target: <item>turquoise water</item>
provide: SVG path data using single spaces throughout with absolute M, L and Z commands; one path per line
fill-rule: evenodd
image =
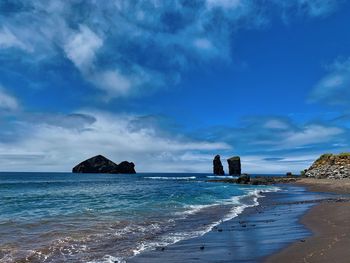
M 126 259 L 144 251 L 168 245 L 178 241 L 202 235 L 222 221 L 233 218 L 247 207 L 257 205 L 262 191 L 275 191 L 277 187 L 255 186 L 247 186 L 205 182 L 213 176 L 206 174 L 148 174 L 126 175 L 58 173 L 0 173 L 0 262 L 122 262 Z

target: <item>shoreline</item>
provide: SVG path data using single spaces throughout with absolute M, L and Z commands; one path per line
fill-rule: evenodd
M 321 192 L 337 194 L 349 194 L 350 196 L 350 179 L 324 179 L 304 178 L 300 178 L 300 179 L 294 182 L 292 182 L 292 184 L 299 185 L 305 187 L 310 191 L 315 192 Z
M 300 223 L 312 231 L 312 235 L 301 242 L 295 242 L 274 254 L 266 258 L 264 262 L 268 263 L 287 262 L 285 263 L 310 262 L 331 262 L 344 263 L 349 262 L 350 250 L 349 252 L 350 242 L 350 203 L 349 199 L 350 189 L 350 179 L 343 179 L 339 180 L 329 179 L 315 179 L 303 178 L 293 184 L 306 187 L 309 191 L 331 193 L 341 197 L 346 193 L 347 202 L 335 202 L 321 203 L 313 207 L 300 219 Z
M 334 196 L 321 193 L 315 193 L 307 191 L 301 186 L 287 185 L 280 185 L 282 191 L 274 193 L 264 193 L 265 197 L 259 199 L 259 205 L 254 207 L 247 208 L 238 216 L 215 227 L 209 232 L 202 236 L 186 240 L 161 248 L 151 251 L 146 251 L 138 255 L 127 260 L 126 262 L 155 262 L 254 262 L 261 262 L 270 255 L 277 252 L 297 240 L 301 240 L 312 234 L 304 225 L 299 223 L 300 218 L 312 207 L 321 202 L 332 202 Z

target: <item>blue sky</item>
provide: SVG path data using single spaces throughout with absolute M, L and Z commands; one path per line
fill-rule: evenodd
M 290 0 L 286 1 L 226 0 L 123 1 L 119 0 L 101 1 L 46 1 L 2 0 L 0 7 L 0 171 L 69 171 L 77 162 L 96 154 L 103 154 L 117 162 L 128 160 L 136 162 L 138 172 L 211 172 L 213 155 L 220 154 L 224 159 L 233 155 L 241 155 L 244 170 L 250 173 L 273 173 L 298 172 L 308 166 L 321 153 L 349 151 L 350 127 L 350 30 L 350 2 L 343 0 Z

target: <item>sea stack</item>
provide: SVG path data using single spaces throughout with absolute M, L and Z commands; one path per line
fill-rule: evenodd
M 103 173 L 116 174 L 120 173 L 127 174 L 135 174 L 136 172 L 134 168 L 135 167 L 134 163 L 125 161 L 119 164 L 119 165 L 101 155 L 97 155 L 82 162 L 75 166 L 72 170 L 73 173 Z
M 224 172 L 223 166 L 220 159 L 220 155 L 216 155 L 214 158 L 213 163 L 213 173 L 216 175 L 222 175 L 226 174 Z
M 349 178 L 350 176 L 350 153 L 342 153 L 337 155 L 335 154 L 324 154 L 319 157 L 309 168 L 302 172 L 303 175 L 307 177 L 336 179 Z
M 240 158 L 239 156 L 235 156 L 228 159 L 227 159 L 229 170 L 229 175 L 241 175 L 241 165 Z

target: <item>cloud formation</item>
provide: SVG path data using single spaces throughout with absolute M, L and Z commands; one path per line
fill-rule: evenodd
M 224 163 L 227 158 L 240 154 L 245 172 L 254 173 L 285 173 L 287 168 L 293 172 L 298 172 L 309 166 L 315 158 L 326 151 L 335 152 L 348 148 L 349 127 L 339 126 L 336 119 L 322 123 L 296 123 L 290 119 L 278 117 L 259 117 L 248 119 L 238 127 L 224 127 L 218 128 L 212 127 L 205 131 L 201 130 L 196 134 L 181 134 L 176 127 L 171 131 L 169 121 L 160 116 L 142 116 L 131 114 L 115 114 L 93 110 L 84 110 L 67 115 L 42 113 L 18 115 L 12 122 L 7 124 L 7 128 L 0 131 L 0 166 L 3 170 L 14 171 L 68 171 L 77 163 L 96 154 L 102 154 L 118 162 L 125 160 L 134 161 L 139 172 L 211 172 L 213 155 L 221 154 Z
M 4 27 L 0 30 L 0 49 L 14 48 L 18 48 L 29 52 L 32 51 L 14 35 L 8 28 Z
M 276 17 L 283 19 L 299 16 L 320 17 L 326 16 L 335 11 L 340 2 L 327 0 L 266 0 L 263 5 L 257 0 L 182 0 L 167 1 L 153 0 L 70 1 L 48 0 L 14 0 L 0 2 L 0 54 L 4 83 L 8 75 L 15 76 L 9 82 L 20 83 L 13 94 L 20 95 L 23 90 L 34 85 L 41 94 L 40 99 L 27 92 L 21 103 L 11 93 L 8 87 L 0 89 L 0 113 L 11 112 L 11 118 L 0 118 L 0 168 L 14 171 L 68 171 L 76 163 L 95 154 L 103 154 L 117 162 L 126 159 L 136 162 L 138 171 L 181 172 L 210 172 L 213 155 L 220 153 L 224 159 L 236 154 L 241 155 L 246 172 L 285 172 L 285 166 L 296 172 L 305 167 L 324 150 L 339 150 L 348 148 L 349 128 L 340 121 L 316 121 L 301 123 L 287 117 L 259 116 L 245 119 L 239 126 L 211 127 L 207 130 L 185 134 L 168 124 L 161 124 L 160 116 L 141 116 L 133 114 L 111 113 L 122 108 L 128 96 L 141 95 L 162 87 L 174 86 L 180 82 L 183 74 L 201 65 L 214 65 L 216 61 L 230 62 L 235 59 L 230 52 L 236 33 L 243 29 L 265 27 Z M 345 104 L 349 99 L 350 61 L 336 61 L 329 69 L 329 73 L 316 86 L 312 96 L 314 101 L 325 101 L 330 104 Z M 12 113 L 28 104 L 35 104 L 50 93 L 48 101 L 39 105 L 45 110 L 52 101 L 51 109 L 63 111 L 68 114 L 40 113 Z M 101 106 L 100 102 L 91 101 L 91 97 L 103 98 L 107 101 L 119 97 L 124 97 L 114 104 L 102 105 L 112 112 L 92 110 L 73 111 L 87 102 L 93 107 Z M 65 103 L 67 96 L 74 106 L 58 105 L 61 98 Z M 65 80 L 56 85 L 55 80 L 60 78 Z M 55 90 L 51 92 L 43 89 L 51 87 Z M 349 118 L 345 115 L 338 118 Z
M 0 167 L 7 170 L 42 171 L 68 171 L 76 164 L 85 159 L 98 154 L 102 154 L 118 162 L 125 160 L 134 161 L 139 171 L 165 172 L 194 171 L 210 169 L 210 163 L 192 159 L 185 156 L 200 154 L 198 152 L 227 150 L 231 148 L 228 144 L 220 142 L 210 142 L 202 140 L 189 139 L 185 136 L 170 134 L 153 124 L 145 125 L 145 118 L 131 115 L 114 115 L 104 112 L 93 111 L 91 112 L 84 112 L 67 115 L 54 115 L 50 114 L 26 115 L 13 123 L 12 138 L 1 136 L 0 145 Z M 143 125 L 136 125 L 140 120 Z
M 16 0 L 0 2 L 0 21 L 2 25 L 0 29 L 0 51 L 17 49 L 31 58 L 22 61 L 26 63 L 38 63 L 38 66 L 48 60 L 52 63 L 61 63 L 61 59 L 68 59 L 91 85 L 106 93 L 109 98 L 147 93 L 168 83 L 176 84 L 186 70 L 196 63 L 209 62 L 213 59 L 231 61 L 230 47 L 233 35 L 236 30 L 246 27 L 258 27 L 268 21 L 270 10 L 274 7 L 287 13 L 300 13 L 312 16 L 321 16 L 332 12 L 337 6 L 336 1 L 322 0 L 301 0 L 281 1 L 269 0 L 262 6 L 256 0 L 199 0 L 189 1 L 185 0 L 167 1 L 149 0 L 127 1 L 123 0 L 105 1 L 68 1 L 50 0 L 46 1 L 36 0 L 30 1 Z
M 349 146 L 348 142 L 349 134 L 349 127 L 340 124 L 336 119 L 332 120 L 324 120 L 316 122 L 299 123 L 290 118 L 273 116 L 256 116 L 244 120 L 239 125 L 231 127 L 226 126 L 220 127 L 213 127 L 203 131 L 199 131 L 197 135 L 203 139 L 208 138 L 213 141 L 220 139 L 222 141 L 232 146 L 234 150 L 225 151 L 223 155 L 226 158 L 236 153 L 241 156 L 245 168 L 247 172 L 262 172 L 264 171 L 284 173 L 287 166 L 293 172 L 297 172 L 308 167 L 316 157 L 325 152 L 333 152 L 346 151 Z
M 19 107 L 19 103 L 17 99 L 14 96 L 10 95 L 0 84 L 0 110 L 13 111 L 18 109 Z
M 68 38 L 64 46 L 64 50 L 67 56 L 75 65 L 79 69 L 86 74 L 90 67 L 93 67 L 93 63 L 95 59 L 96 53 L 100 47 L 101 48 L 103 44 L 103 40 L 92 31 L 86 26 L 80 24 L 79 31 Z
M 330 105 L 346 105 L 349 103 L 350 95 L 350 58 L 342 61 L 338 60 L 333 63 L 328 69 L 329 72 L 318 82 L 311 94 L 311 101 L 323 102 Z

